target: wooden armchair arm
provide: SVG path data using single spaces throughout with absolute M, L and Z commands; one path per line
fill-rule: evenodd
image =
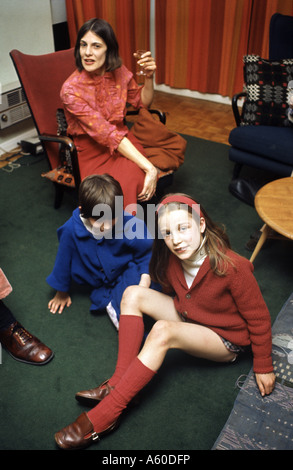
M 75 150 L 75 145 L 73 141 L 70 137 L 66 136 L 50 135 L 39 135 L 39 139 L 42 141 L 48 141 L 52 142 L 61 143 L 65 144 L 70 150 L 71 152 Z
M 80 184 L 81 180 L 80 176 L 78 160 L 76 147 L 73 141 L 70 137 L 66 136 L 56 135 L 39 135 L 39 137 L 40 141 L 49 142 L 53 142 L 57 143 L 64 144 L 70 152 L 70 156 L 72 164 L 72 170 L 75 182 L 76 188 L 78 188 Z

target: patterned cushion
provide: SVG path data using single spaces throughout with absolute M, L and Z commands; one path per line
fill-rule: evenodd
M 288 107 L 287 101 L 288 95 L 288 82 L 293 79 L 293 59 L 286 59 L 278 61 L 265 60 L 256 55 L 248 55 L 244 57 L 244 78 L 247 95 L 243 108 L 241 125 L 255 125 L 284 126 L 288 126 L 288 119 L 287 115 Z

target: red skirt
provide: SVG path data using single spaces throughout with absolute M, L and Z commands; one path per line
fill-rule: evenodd
M 117 180 L 120 184 L 124 195 L 124 208 L 130 204 L 137 204 L 137 197 L 142 190 L 146 173 L 138 167 L 138 165 L 126 158 L 117 151 L 110 155 L 108 148 L 100 145 L 88 135 L 74 136 L 74 141 L 78 152 L 78 156 L 81 178 L 81 180 L 90 175 L 95 174 L 103 174 L 107 173 Z M 130 131 L 127 137 L 145 157 L 145 153 L 141 145 Z

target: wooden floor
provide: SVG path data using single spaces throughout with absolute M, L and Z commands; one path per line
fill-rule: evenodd
M 228 137 L 231 130 L 235 127 L 235 123 L 231 105 L 221 104 L 205 100 L 197 99 L 166 93 L 159 91 L 155 91 L 155 95 L 152 107 L 165 112 L 167 116 L 167 127 L 172 131 L 183 133 L 204 139 L 221 143 L 228 144 Z

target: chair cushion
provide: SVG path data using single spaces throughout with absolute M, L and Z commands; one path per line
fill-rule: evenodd
M 229 136 L 229 142 L 232 147 L 239 149 L 248 153 L 256 154 L 266 158 L 288 164 L 293 166 L 293 128 L 266 126 L 241 126 L 232 130 Z
M 279 126 L 284 126 L 288 125 L 287 112 L 288 108 L 287 99 L 287 90 L 288 82 L 293 79 L 293 58 L 285 59 L 278 61 L 266 60 L 257 55 L 247 55 L 243 57 L 244 65 L 244 80 L 247 93 L 247 98 L 243 106 L 242 119 L 241 125 L 256 125 Z
M 286 177 L 291 176 L 293 169 L 293 164 L 288 164 L 266 158 L 262 156 L 240 150 L 234 147 L 230 147 L 229 152 L 229 160 L 235 163 L 239 163 L 240 166 L 245 165 L 267 171 L 273 173 L 282 177 Z

